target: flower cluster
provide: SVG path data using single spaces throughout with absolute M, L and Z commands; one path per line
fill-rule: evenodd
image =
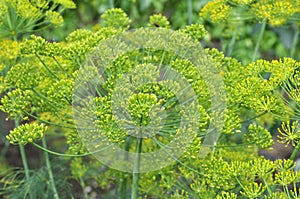
M 278 26 L 283 24 L 287 22 L 295 13 L 299 12 L 299 2 L 297 5 L 297 1 L 291 0 L 284 1 L 276 0 L 264 0 L 257 2 L 252 5 L 251 8 L 252 11 L 259 20 L 264 20 L 264 19 L 268 20 L 269 24 L 273 26 Z
M 251 143 L 253 142 L 254 143 L 258 145 L 262 148 L 267 148 L 272 146 L 273 144 L 273 140 L 271 134 L 264 128 L 260 126 L 256 125 L 250 124 L 248 129 L 249 133 L 246 137 L 247 137 L 246 140 Z
M 219 23 L 226 20 L 229 16 L 230 12 L 230 6 L 226 5 L 226 1 L 224 0 L 217 0 L 209 2 L 201 9 L 200 16 L 207 18 L 210 18 L 213 23 Z
M 24 90 L 33 88 L 38 85 L 41 80 L 42 80 L 43 76 L 38 73 L 38 68 L 33 65 L 26 63 L 21 63 L 13 66 L 5 78 L 5 83 L 8 89 L 9 88 L 19 88 Z
M 278 136 L 278 142 L 283 143 L 287 145 L 291 144 L 290 143 L 295 147 L 299 144 L 300 138 L 300 125 L 297 120 L 291 123 L 289 122 L 291 121 L 287 121 L 282 123 L 281 128 L 278 128 L 279 135 Z
M 32 55 L 37 55 L 53 57 L 53 56 L 60 55 L 62 50 L 60 45 L 56 43 L 51 43 L 47 41 L 41 37 L 33 35 L 31 35 L 30 39 L 25 40 L 22 44 L 20 49 L 21 53 L 27 55 L 27 54 Z
M 156 116 L 151 116 L 150 113 L 151 109 L 155 107 L 156 105 L 157 107 L 161 106 L 156 96 L 157 95 L 151 94 L 138 93 L 131 96 L 129 100 L 129 104 L 130 116 L 131 114 L 133 120 L 137 125 L 144 126 L 148 125 L 150 123 L 151 119 L 150 117 L 154 117 Z
M 122 9 L 116 8 L 114 9 L 110 9 L 104 12 L 101 16 L 102 22 L 105 27 L 109 27 L 125 29 L 125 30 L 129 28 L 131 21 L 127 16 L 127 15 Z
M 266 187 L 261 184 L 254 182 L 249 184 L 244 187 L 242 192 L 240 193 L 243 195 L 250 198 L 256 198 L 262 195 L 266 189 Z
M 62 25 L 63 23 L 63 17 L 57 12 L 48 10 L 48 12 L 47 10 L 45 14 L 47 21 L 48 21 L 52 24 L 56 26 Z
M 22 119 L 26 120 L 28 118 L 24 111 L 30 111 L 31 107 L 31 101 L 33 93 L 29 90 L 26 90 L 24 91 L 20 89 L 15 89 L 5 95 L 1 100 L 1 102 L 2 106 L 0 107 L 2 111 L 7 113 L 10 118 L 15 119 Z
M 176 187 L 176 182 L 178 187 L 188 189 L 190 190 L 189 195 L 205 198 L 236 198 L 241 195 L 248 198 L 254 198 L 266 196 L 271 199 L 274 196 L 279 196 L 275 198 L 286 198 L 288 194 L 294 193 L 291 190 L 287 193 L 278 190 L 276 191 L 271 191 L 279 185 L 286 187 L 296 181 L 299 175 L 298 173 L 293 171 L 295 165 L 293 161 L 289 160 L 277 160 L 273 162 L 260 157 L 253 157 L 243 158 L 240 160 L 233 160 L 233 154 L 231 153 L 227 155 L 224 153 L 220 154 L 216 153 L 213 157 L 202 159 L 195 159 L 188 165 L 178 166 L 176 170 L 171 170 L 167 168 L 160 172 L 142 175 L 141 177 L 143 181 L 140 183 L 141 189 L 144 193 L 156 194 L 155 190 L 148 186 L 150 182 L 156 186 L 161 190 L 166 190 L 166 194 L 169 194 L 174 197 L 187 198 L 187 193 L 183 192 L 178 193 L 175 191 L 168 193 Z M 198 171 L 191 171 L 188 167 L 194 165 L 200 165 Z M 237 150 L 234 155 L 238 156 L 246 151 L 241 152 Z M 279 173 L 274 176 L 275 171 Z M 238 190 L 234 189 L 238 187 Z
M 161 14 L 155 14 L 151 16 L 150 15 L 149 22 L 148 26 L 151 27 L 155 27 L 170 28 L 170 23 L 168 19 L 164 16 Z
M 46 130 L 46 126 L 44 124 L 30 123 L 31 124 L 27 123 L 23 125 L 21 125 L 10 132 L 10 134 L 6 137 L 10 142 L 12 144 L 20 144 L 25 145 L 25 144 L 34 142 L 34 141 L 42 138 L 43 137 Z
M 203 25 L 199 24 L 194 24 L 186 26 L 183 30 L 182 28 L 182 32 L 186 33 L 187 34 L 193 38 L 193 39 L 198 40 L 203 39 L 204 37 L 207 33 L 207 32 L 204 27 Z
M 1 52 L 0 57 L 1 63 L 6 64 L 12 63 L 12 61 L 15 61 L 19 54 L 19 48 L 20 44 L 17 42 L 12 40 L 6 39 L 2 39 L 0 42 L 0 50 Z

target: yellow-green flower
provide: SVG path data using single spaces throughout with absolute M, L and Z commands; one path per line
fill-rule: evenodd
M 267 19 L 269 24 L 273 26 L 278 26 L 283 24 L 287 22 L 290 18 L 290 17 L 299 12 L 299 2 L 297 5 L 297 1 L 293 0 L 284 0 L 286 1 L 278 0 L 260 0 L 251 6 L 251 9 L 255 16 L 260 20 L 262 20 Z
M 150 15 L 149 22 L 148 26 L 151 27 L 155 27 L 170 28 L 170 23 L 166 17 L 160 14 L 155 14 L 151 16 Z
M 20 17 L 27 18 L 25 19 L 33 18 L 37 19 L 42 17 L 43 14 L 42 13 L 37 7 L 33 6 L 29 0 L 25 0 L 21 1 L 17 1 L 17 8 L 16 6 L 17 13 Z
M 199 40 L 203 38 L 204 38 L 204 37 L 207 33 L 207 32 L 204 27 L 203 25 L 199 24 L 193 24 L 188 26 L 187 26 L 181 31 L 183 32 L 190 36 L 194 39 Z
M 298 144 L 300 140 L 300 124 L 296 121 L 292 122 L 292 124 L 291 125 L 289 121 L 282 123 L 281 128 L 278 128 L 279 135 L 278 136 L 278 142 L 283 143 L 287 145 L 291 143 L 295 148 Z
M 5 63 L 5 62 L 9 62 L 11 60 L 15 60 L 17 57 L 19 53 L 19 45 L 21 45 L 17 42 L 9 39 L 4 39 L 0 40 L 0 62 Z
M 32 124 L 25 123 L 27 124 L 21 125 L 10 132 L 10 134 L 5 137 L 10 141 L 11 144 L 20 144 L 24 145 L 28 143 L 32 143 L 34 141 L 42 138 L 43 137 L 46 130 L 46 126 L 44 124 L 30 123 Z
M 243 191 L 239 192 L 243 195 L 249 198 L 256 198 L 262 195 L 264 192 L 266 188 L 266 186 L 262 183 L 258 184 L 257 182 L 252 182 L 250 183 L 245 186 L 243 186 Z
M 247 136 L 246 134 L 246 140 L 250 143 L 254 143 L 258 145 L 262 148 L 267 148 L 272 146 L 273 145 L 273 141 L 272 136 L 269 131 L 261 126 L 256 125 L 252 124 L 250 124 L 248 130 L 249 132 Z
M 61 15 L 57 12 L 48 10 L 47 12 L 46 10 L 46 14 L 45 14 L 48 21 L 53 24 L 57 26 L 58 26 L 62 25 L 64 20 L 63 19 Z
M 128 17 L 127 15 L 122 9 L 118 8 L 115 8 L 107 10 L 101 15 L 102 23 L 107 27 L 111 27 L 124 29 L 128 29 L 130 25 L 131 21 Z
M 214 1 L 208 2 L 202 9 L 200 13 L 200 16 L 207 18 L 210 18 L 213 23 L 217 23 L 227 20 L 225 19 L 229 16 L 230 10 L 230 6 L 226 5 L 226 1 L 224 0 L 216 0 Z

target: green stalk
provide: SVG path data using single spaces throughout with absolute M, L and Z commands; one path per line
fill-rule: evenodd
M 264 19 L 263 23 L 262 23 L 259 35 L 258 40 L 256 44 L 252 59 L 252 61 L 255 61 L 258 51 L 259 48 L 263 37 L 264 31 L 265 33 L 266 25 L 266 19 Z
M 140 155 L 142 144 L 142 138 L 137 138 L 136 145 L 136 150 L 134 160 L 133 177 L 132 186 L 132 190 L 131 199 L 137 199 L 138 197 L 138 187 L 139 173 L 140 159 Z
M 108 4 L 110 8 L 114 8 L 114 1 L 112 0 L 108 0 Z
M 228 47 L 226 55 L 228 57 L 230 56 L 233 50 L 234 44 L 235 44 L 238 31 L 238 22 L 235 22 L 234 28 L 235 28 L 234 32 Z M 237 18 L 240 18 L 240 15 L 242 11 L 241 7 L 238 12 L 238 14 Z
M 294 58 L 295 54 L 296 47 L 299 39 L 299 30 L 298 26 L 295 26 L 295 33 L 293 39 L 292 46 L 290 54 L 291 59 L 292 58 Z
M 30 179 L 29 169 L 28 162 L 26 157 L 24 145 L 20 144 L 19 143 L 19 147 L 21 155 L 22 160 L 25 173 L 26 182 L 27 181 L 31 180 Z M 34 199 L 32 195 L 30 189 L 29 191 L 29 197 L 30 199 Z
M 264 177 L 262 179 L 266 187 L 268 193 L 270 196 L 272 192 L 270 188 L 267 183 L 267 182 Z
M 120 174 L 122 175 L 119 182 L 118 195 L 119 197 L 117 198 L 122 199 L 126 199 L 127 192 L 127 188 L 126 183 L 127 185 L 127 180 L 125 176 L 124 178 L 124 174 Z
M 32 144 L 36 147 L 50 154 L 57 155 L 55 156 L 70 157 L 81 157 L 90 155 L 106 150 L 106 149 L 111 147 L 113 146 L 112 144 L 107 146 L 103 148 L 102 149 L 87 153 L 83 154 L 69 154 L 59 153 L 54 151 L 48 150 L 48 149 L 33 142 Z
M 187 5 L 188 19 L 188 23 L 189 25 L 193 23 L 193 19 L 192 6 L 192 0 L 187 0 Z
M 296 156 L 300 149 L 300 143 L 298 143 L 296 147 L 294 149 L 289 159 L 292 160 L 294 160 Z
M 228 52 L 227 50 L 226 56 L 229 57 L 231 55 L 233 48 L 234 45 L 236 40 L 237 32 L 238 28 L 236 27 L 235 26 L 235 30 L 229 45 L 228 48 Z
M 286 194 L 287 196 L 288 194 L 288 199 L 291 199 L 291 197 L 289 189 L 287 185 L 284 185 L 284 191 Z
M 126 176 L 123 174 L 122 174 L 119 182 L 119 186 L 118 191 L 119 199 L 126 199 L 127 193 L 127 181 L 128 183 Z M 130 136 L 126 138 L 125 145 L 125 151 L 128 152 L 130 147 L 131 142 L 131 138 Z M 128 153 L 126 153 L 125 158 L 125 160 L 128 160 Z
M 79 178 L 80 184 L 80 185 L 82 189 L 84 195 L 84 199 L 89 199 L 88 195 L 85 190 L 85 184 L 82 178 L 82 177 Z
M 50 185 L 54 194 L 53 197 L 55 199 L 59 199 L 59 196 L 57 190 L 55 186 L 55 184 L 52 171 L 51 168 L 51 166 L 48 153 L 47 151 L 44 151 L 44 154 L 47 168 L 50 182 Z M 42 144 L 44 148 L 47 148 L 45 137 L 43 137 L 42 140 Z
M 45 68 L 52 76 L 58 80 L 60 80 L 60 78 L 50 70 L 50 69 L 42 59 L 39 55 L 40 54 L 35 53 L 35 55 Z

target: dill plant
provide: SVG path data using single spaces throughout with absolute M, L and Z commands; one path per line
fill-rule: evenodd
M 134 50 L 116 57 L 109 51 L 99 51 L 111 59 L 105 71 L 100 71 L 104 81 L 88 82 L 99 77 L 99 71 L 92 63 L 104 64 L 99 60 L 85 65 L 86 56 L 94 51 L 101 42 L 125 33 L 130 26 L 130 20 L 121 9 L 111 9 L 102 14 L 102 26 L 93 30 L 79 29 L 71 33 L 64 41 L 51 43 L 38 36 L 32 36 L 22 42 L 18 55 L 14 54 L 2 64 L 12 64 L 8 71 L 2 72 L 1 91 L 6 93 L 1 100 L 1 110 L 18 123 L 24 122 L 11 131 L 7 138 L 13 144 L 19 144 L 23 160 L 27 180 L 31 179 L 24 152 L 24 144 L 32 144 L 44 151 L 45 159 L 52 197 L 61 198 L 61 193 L 57 191 L 57 183 L 51 171 L 49 154 L 66 157 L 70 162 L 72 178 L 78 181 L 86 198 L 90 198 L 85 189 L 92 178 L 103 190 L 117 189 L 116 197 L 123 198 L 153 197 L 162 198 L 295 198 L 300 194 L 295 184 L 299 182 L 299 172 L 294 170 L 295 166 L 294 157 L 299 148 L 298 122 L 291 123 L 287 121 L 298 116 L 298 74 L 299 62 L 291 58 L 285 58 L 269 61 L 256 58 L 257 51 L 262 41 L 262 35 L 254 49 L 252 62 L 244 63 L 215 49 L 205 49 L 206 54 L 216 67 L 214 72 L 222 77 L 224 85 L 226 107 L 221 115 L 211 106 L 213 97 L 217 95 L 196 68 L 191 62 L 181 57 L 174 57 L 174 53 L 154 49 L 158 44 L 151 39 L 153 48 L 145 51 Z M 103 145 L 92 145 L 92 149 L 83 144 L 85 139 L 96 140 L 106 139 L 129 152 L 152 152 L 172 141 L 178 135 L 188 132 L 192 137 L 192 141 L 179 157 L 166 157 L 175 162 L 155 171 L 142 173 L 136 172 L 131 173 L 117 171 L 102 163 L 92 156 L 105 150 Z M 197 124 L 197 128 L 180 129 L 178 123 L 178 115 L 190 114 L 177 108 L 178 101 L 172 88 L 180 87 L 177 82 L 167 81 L 159 84 L 155 81 L 142 86 L 136 83 L 138 89 L 128 99 L 124 98 L 130 89 L 131 83 L 153 78 L 161 75 L 153 63 L 170 64 L 172 68 L 186 78 L 195 91 L 197 100 L 196 113 L 190 119 Z M 217 0 L 207 4 L 201 12 L 202 17 L 209 16 L 212 22 L 226 21 L 232 10 L 229 6 L 240 6 L 252 13 L 251 17 L 262 21 L 261 36 L 266 24 L 279 25 L 291 19 L 297 11 L 284 13 L 273 8 L 280 5 L 278 1 L 264 1 L 260 4 L 253 1 L 228 1 Z M 114 102 L 111 93 L 116 89 L 121 96 L 117 102 L 126 107 L 135 125 L 145 126 L 155 119 L 166 121 L 167 126 L 162 129 L 161 133 L 151 140 L 141 137 L 131 138 L 127 132 L 132 125 L 124 118 L 118 118 L 112 114 Z M 265 128 L 265 122 L 283 121 L 280 139 L 284 144 L 292 143 L 296 150 L 288 160 L 271 161 L 257 155 L 259 149 L 272 147 L 273 141 L 269 129 Z M 82 120 L 82 125 L 75 124 L 73 116 L 74 100 L 74 90 L 78 89 L 78 76 L 83 85 L 91 86 L 79 93 L 75 93 L 75 100 L 81 94 L 90 106 L 75 106 L 75 111 L 87 118 L 91 116 L 92 120 Z M 68 146 L 67 151 L 61 152 L 48 150 L 46 141 L 53 128 L 57 128 L 60 136 L 64 137 Z M 178 35 L 184 34 L 195 42 L 199 42 L 207 33 L 203 25 L 193 24 L 177 31 Z M 222 130 L 219 141 L 203 149 L 204 142 L 211 124 Z M 147 26 L 171 28 L 167 18 L 161 15 L 152 15 Z M 131 76 L 132 82 L 122 81 L 118 83 L 121 77 L 137 64 L 143 72 L 133 70 Z M 171 112 L 165 115 L 149 115 L 149 110 L 162 106 Z M 280 13 L 271 18 L 261 11 L 262 6 Z M 86 138 L 80 137 L 77 130 L 87 131 Z M 85 94 L 92 91 L 98 93 L 93 98 Z M 207 156 L 202 156 L 203 150 L 209 148 Z M 213 122 L 219 116 L 223 124 Z M 235 45 L 234 33 L 231 46 Z M 184 143 L 184 135 L 178 141 Z M 4 178 L 3 182 L 8 182 L 11 178 Z M 100 130 L 88 128 L 96 126 Z M 29 197 L 34 198 L 29 189 Z M 136 163 L 140 157 L 135 155 Z M 79 105 L 81 101 L 74 101 Z M 19 62 L 16 57 L 22 58 Z

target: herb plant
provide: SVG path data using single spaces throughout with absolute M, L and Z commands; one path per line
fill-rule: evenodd
M 4 1 L 0 2 L 1 68 L 1 110 L 16 124 L 6 137 L 6 142 L 19 147 L 23 168 L 1 169 L 0 194 L 7 198 L 96 198 L 95 194 L 108 198 L 237 198 L 299 198 L 299 172 L 296 168 L 296 157 L 299 150 L 299 70 L 300 64 L 297 60 L 299 15 L 300 3 L 295 0 L 284 1 L 274 0 L 217 0 L 206 3 L 199 12 L 199 20 L 191 25 L 173 27 L 168 18 L 161 14 L 153 14 L 143 26 L 132 30 L 132 21 L 121 8 L 107 9 L 101 16 L 100 23 L 89 29 L 78 29 L 72 32 L 62 41 L 52 42 L 36 34 L 27 36 L 51 25 L 60 25 L 64 20 L 59 13 L 66 8 L 75 8 L 74 1 Z M 274 27 L 293 26 L 294 30 L 288 56 L 278 50 L 271 60 L 265 53 L 271 50 L 264 47 L 267 36 L 274 35 Z M 288 159 L 269 158 L 257 155 L 261 149 L 271 149 L 275 141 L 293 149 Z M 27 153 L 29 144 L 41 151 L 42 161 L 38 168 L 31 168 Z M 221 48 L 202 48 L 200 44 L 213 45 L 214 36 L 221 40 Z M 256 38 L 247 34 L 259 27 Z M 243 46 L 248 50 L 247 55 L 237 53 Z M 275 38 L 276 45 L 283 45 L 281 39 Z M 1 161 L 6 162 L 5 154 L 0 153 Z M 246 46 L 244 41 L 250 39 L 253 44 Z M 32 9 L 31 13 L 22 12 L 25 8 Z M 274 131 L 278 131 L 277 138 L 273 139 Z M 80 187 L 80 191 L 76 190 L 71 186 Z M 159 2 L 151 1 L 157 7 Z

